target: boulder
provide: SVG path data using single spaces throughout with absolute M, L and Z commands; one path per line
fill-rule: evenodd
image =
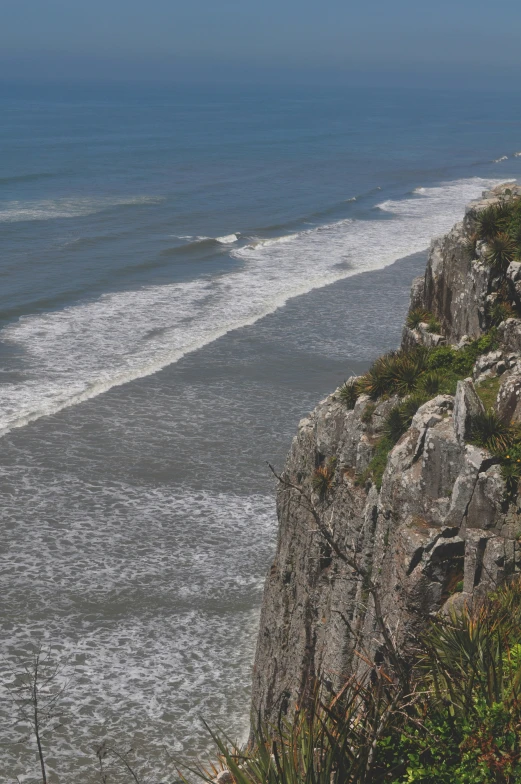
M 521 365 L 516 365 L 513 370 L 505 375 L 499 388 L 496 406 L 496 410 L 500 417 L 506 421 L 515 424 L 521 424 Z
M 500 324 L 498 328 L 499 337 L 503 348 L 506 353 L 512 352 L 517 354 L 521 353 L 521 320 L 512 318 L 509 318 Z

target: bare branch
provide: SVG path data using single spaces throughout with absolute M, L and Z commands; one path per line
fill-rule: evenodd
M 407 688 L 409 684 L 409 674 L 408 669 L 400 653 L 385 619 L 378 589 L 369 572 L 354 559 L 335 538 L 332 532 L 324 522 L 312 499 L 303 489 L 300 485 L 294 483 L 276 472 L 272 465 L 268 462 L 269 469 L 283 488 L 296 491 L 304 501 L 315 522 L 318 531 L 323 537 L 337 556 L 341 560 L 363 579 L 365 586 L 373 601 L 375 618 L 383 638 L 386 652 L 403 686 Z

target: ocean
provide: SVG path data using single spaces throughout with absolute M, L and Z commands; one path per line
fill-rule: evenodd
M 249 682 L 264 578 L 276 542 L 275 488 L 265 461 L 281 466 L 300 418 L 352 373 L 361 372 L 375 356 L 398 345 L 412 278 L 423 272 L 429 241 L 461 218 L 465 204 L 496 183 L 521 177 L 521 110 L 515 96 L 499 93 L 329 89 L 2 84 L 1 88 L 0 254 L 0 488 L 2 503 L 0 546 L 0 778 L 28 782 L 38 769 L 34 748 L 18 724 L 9 686 L 34 647 L 42 643 L 59 665 L 63 725 L 46 739 L 51 782 L 97 781 L 94 746 L 105 738 L 122 750 L 131 747 L 139 770 L 160 770 L 168 755 L 191 760 L 211 748 L 203 720 L 240 740 L 247 730 Z

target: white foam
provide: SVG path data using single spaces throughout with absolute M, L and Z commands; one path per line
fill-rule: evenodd
M 246 248 L 255 249 L 283 243 L 289 242 L 293 240 L 300 235 L 297 233 L 292 233 L 294 234 L 284 235 L 277 237 L 261 239 L 257 239 L 247 245 Z
M 120 483 L 90 483 L 72 475 L 60 474 L 58 480 L 51 470 L 18 465 L 3 471 L 3 480 L 17 484 L 17 492 L 4 498 L 2 523 L 10 528 L 9 545 L 3 549 L 0 582 L 4 611 L 0 620 L 0 715 L 3 752 L 0 756 L 0 780 L 9 782 L 16 773 L 29 775 L 37 758 L 27 743 L 16 743 L 22 734 L 5 688 L 20 667 L 18 656 L 39 640 L 50 643 L 66 666 L 62 674 L 75 673 L 66 689 L 67 729 L 48 739 L 60 763 L 60 779 L 94 784 L 97 778 L 93 745 L 109 735 L 119 745 L 135 743 L 156 769 L 163 745 L 186 758 L 202 752 L 209 739 L 200 723 L 200 715 L 238 734 L 247 726 L 248 687 L 264 572 L 271 555 L 276 518 L 273 498 L 262 495 L 244 496 L 191 491 L 167 486 L 154 487 Z
M 107 294 L 95 301 L 66 308 L 61 311 L 25 317 L 0 331 L 0 337 L 19 352 L 25 375 L 25 380 L 2 387 L 0 394 L 0 433 L 94 397 L 113 387 L 151 374 L 234 329 L 251 324 L 284 304 L 288 299 L 360 272 L 381 268 L 409 254 L 426 249 L 432 236 L 447 231 L 462 214 L 463 205 L 501 181 L 472 178 L 424 189 L 421 199 L 412 196 L 402 200 L 389 200 L 379 205 L 380 210 L 395 216 L 392 220 L 346 220 L 234 249 L 231 254 L 242 262 L 239 269 L 225 275 L 176 284 L 146 287 L 134 291 Z
M 50 200 L 28 201 L 6 201 L 0 202 L 0 222 L 41 221 L 62 218 L 69 218 L 93 214 L 117 206 L 129 206 L 160 202 L 162 197 L 144 196 L 134 197 L 91 197 L 63 198 Z
M 493 160 L 494 163 L 497 163 L 502 162 L 506 160 L 508 160 L 508 156 L 505 155 Z
M 521 151 L 514 153 L 514 157 L 521 157 Z
M 229 234 L 231 235 L 227 235 L 220 237 L 216 237 L 216 241 L 222 244 L 231 244 L 235 243 L 238 239 L 237 235 L 235 234 Z

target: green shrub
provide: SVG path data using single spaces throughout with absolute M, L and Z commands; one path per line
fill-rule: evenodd
M 439 321 L 433 316 L 431 316 L 428 321 L 427 328 L 428 333 L 441 334 L 441 325 Z
M 492 328 L 484 335 L 471 344 L 471 350 L 474 350 L 476 355 L 475 360 L 480 355 L 499 349 L 499 339 L 497 329 Z
M 379 491 L 380 490 L 383 476 L 387 463 L 388 456 L 394 444 L 388 437 L 384 436 L 378 442 L 376 448 L 375 453 L 367 468 L 358 476 L 356 481 L 358 485 L 364 485 L 370 478 L 374 483 Z
M 432 349 L 429 353 L 427 358 L 426 365 L 428 370 L 448 369 L 452 369 L 452 368 L 457 352 L 449 346 L 440 346 Z
M 461 379 L 468 377 L 472 374 L 473 367 L 477 358 L 479 355 L 472 350 L 472 344 L 455 353 L 455 355 L 452 367 L 453 372 Z
M 430 397 L 436 396 L 441 390 L 444 380 L 444 375 L 438 370 L 429 370 L 422 376 L 420 384 L 421 389 Z
M 490 377 L 485 379 L 476 386 L 476 391 L 486 410 L 493 408 L 496 403 L 499 389 L 502 379 L 499 377 Z
M 372 420 L 373 415 L 376 408 L 376 405 L 373 403 L 368 403 L 365 407 L 361 417 L 361 421 L 366 424 L 369 424 Z
M 385 396 L 396 395 L 402 397 L 417 393 L 422 395 L 455 394 L 457 381 L 470 376 L 476 361 L 480 355 L 496 349 L 499 344 L 496 328 L 492 329 L 460 350 L 444 345 L 429 349 L 421 347 L 408 351 L 394 352 L 384 355 L 375 361 L 369 370 L 356 384 L 356 394 L 364 393 L 369 395 L 373 401 Z M 355 390 L 348 389 L 345 394 L 350 396 L 350 401 L 354 400 Z
M 384 663 L 370 666 L 365 678 L 350 677 L 336 695 L 321 683 L 309 684 L 309 694 L 302 705 L 294 705 L 271 726 L 253 720 L 253 741 L 244 749 L 237 749 L 234 744 L 212 733 L 222 767 L 230 771 L 236 784 L 456 784 L 517 784 L 521 779 L 521 584 L 518 577 L 483 601 L 463 607 L 461 611 L 429 618 L 423 636 L 414 640 L 414 653 L 410 652 L 407 682 L 391 668 L 392 652 L 383 644 Z M 216 769 L 192 771 L 207 783 L 215 780 Z
M 497 299 L 487 308 L 487 314 L 490 324 L 494 326 L 498 326 L 504 321 L 509 318 L 516 317 L 516 311 L 509 302 L 508 302 Z
M 357 400 L 360 394 L 360 392 L 356 381 L 352 381 L 348 380 L 340 387 L 339 396 L 340 401 L 345 405 L 348 410 L 352 410 L 355 406 Z

